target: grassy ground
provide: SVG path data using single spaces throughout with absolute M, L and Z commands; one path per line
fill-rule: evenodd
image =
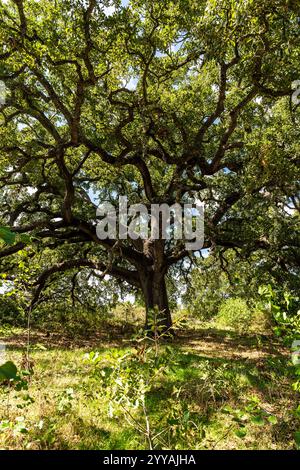
M 198 327 L 179 333 L 172 347 L 176 364 L 167 379 L 161 378 L 154 391 L 147 398 L 151 424 L 158 430 L 166 425 L 166 416 L 172 407 L 175 418 L 177 412 L 179 419 L 170 421 L 170 429 L 166 434 L 167 448 L 190 449 L 293 449 L 293 433 L 296 426 L 292 412 L 295 402 L 289 365 L 289 353 L 272 338 L 261 335 L 239 334 L 225 330 Z M 143 449 L 147 446 L 144 438 L 121 417 L 110 418 L 108 414 L 108 404 L 99 393 L 99 385 L 92 376 L 92 366 L 84 360 L 84 354 L 96 349 L 101 354 L 118 350 L 127 350 L 130 344 L 124 331 L 105 334 L 100 332 L 86 338 L 73 338 L 57 333 L 32 332 L 31 343 L 31 364 L 33 371 L 28 390 L 19 392 L 2 387 L 0 394 L 0 449 Z M 24 348 L 26 344 L 26 332 L 21 329 L 2 329 L 1 339 L 6 345 L 7 351 L 6 358 L 14 361 L 21 367 L 24 360 Z M 184 419 L 188 409 L 188 419 Z

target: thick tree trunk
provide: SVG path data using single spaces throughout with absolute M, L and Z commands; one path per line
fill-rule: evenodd
M 140 280 L 146 308 L 146 318 L 145 325 L 146 329 L 150 329 L 151 325 L 151 319 L 156 312 L 156 324 L 163 327 L 160 331 L 173 334 L 171 330 L 172 324 L 172 320 L 168 302 L 168 296 L 166 287 L 165 274 L 164 272 L 154 272 L 150 270 L 140 273 Z

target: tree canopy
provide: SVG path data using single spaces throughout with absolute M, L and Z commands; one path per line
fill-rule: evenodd
M 33 304 L 38 302 L 43 289 L 64 272 L 87 271 L 98 278 L 110 275 L 142 291 L 147 309 L 158 308 L 166 325 L 172 325 L 165 278 L 170 269 L 187 269 L 194 254 L 186 250 L 184 240 L 100 240 L 96 233 L 96 207 L 99 202 L 108 201 L 117 206 L 119 195 L 127 195 L 129 203 L 160 204 L 183 203 L 195 194 L 205 205 L 205 238 L 203 248 L 221 253 L 232 248 L 246 257 L 258 250 L 273 254 L 274 263 L 280 263 L 287 271 L 299 268 L 299 107 L 292 102 L 293 82 L 299 78 L 300 38 L 299 1 L 210 0 L 206 1 L 183 0 L 112 2 L 89 0 L 11 0 L 0 4 L 0 78 L 5 84 L 6 98 L 0 109 L 0 172 L 2 213 L 0 223 L 18 234 L 28 234 L 37 248 L 31 257 L 37 261 L 32 273 Z M 26 240 L 20 240 L 0 252 L 2 268 L 13 272 L 17 253 L 26 247 Z

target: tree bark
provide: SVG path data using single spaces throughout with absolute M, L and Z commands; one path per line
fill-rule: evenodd
M 172 320 L 168 300 L 165 276 L 165 271 L 156 272 L 152 270 L 144 270 L 140 275 L 140 282 L 145 302 L 146 312 L 145 328 L 149 330 L 151 326 L 151 319 L 156 312 L 156 322 L 157 326 L 162 327 L 160 331 L 172 334 Z

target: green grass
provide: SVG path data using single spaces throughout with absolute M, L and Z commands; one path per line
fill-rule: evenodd
M 166 377 L 159 377 L 153 391 L 146 396 L 151 426 L 157 430 L 162 429 L 169 423 L 170 413 L 179 418 L 180 425 L 171 427 L 165 435 L 168 449 L 293 449 L 293 431 L 297 428 L 291 410 L 295 406 L 287 354 L 281 350 L 276 353 L 276 345 L 270 346 L 272 339 L 259 341 L 260 347 L 255 336 L 240 336 L 226 332 L 198 329 L 176 340 L 172 346 L 176 365 Z M 119 339 L 117 345 L 97 338 L 92 341 L 86 340 L 83 346 L 76 343 L 72 345 L 67 341 L 44 337 L 34 331 L 32 342 L 31 358 L 34 371 L 29 383 L 28 391 L 17 392 L 12 389 L 8 394 L 7 387 L 1 387 L 0 420 L 0 449 L 147 449 L 145 439 L 121 417 L 113 418 L 108 417 L 108 403 L 99 392 L 99 384 L 93 375 L 93 366 L 84 360 L 85 353 L 95 349 L 101 354 L 106 354 L 116 348 L 126 350 L 128 342 Z M 7 357 L 22 367 L 25 333 L 21 329 L 7 331 L 0 336 L 8 345 Z M 259 412 L 264 414 L 263 424 L 254 421 Z M 185 424 L 183 416 L 188 409 L 189 419 Z M 269 416 L 273 416 L 273 424 L 267 420 Z M 236 434 L 245 434 L 242 438 Z

